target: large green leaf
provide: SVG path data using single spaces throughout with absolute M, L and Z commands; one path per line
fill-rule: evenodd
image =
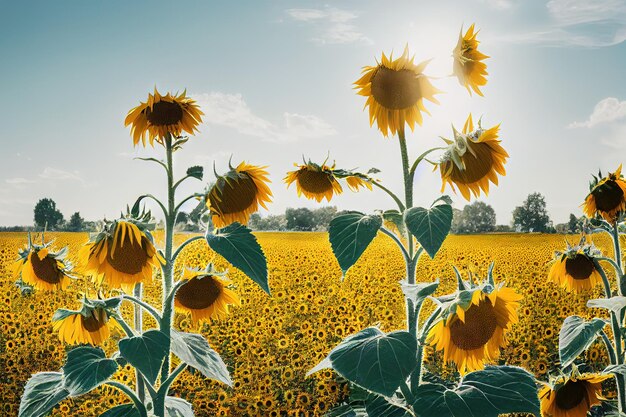
M 611 365 L 604 369 L 602 373 L 607 374 L 611 373 L 617 375 L 622 375 L 622 376 L 626 377 L 626 365 L 621 364 L 623 365 Z
M 405 211 L 405 223 L 409 231 L 426 251 L 431 258 L 434 258 L 436 254 L 442 245 L 451 228 L 453 214 L 452 205 L 443 203 L 435 205 L 429 209 L 418 207 L 411 208 Z
M 70 393 L 65 387 L 63 381 L 63 374 L 59 372 L 41 372 L 33 375 L 26 384 L 21 400 L 18 417 L 41 417 L 47 415 L 55 406 L 68 397 Z
M 127 361 L 141 372 L 151 384 L 154 384 L 159 374 L 162 362 L 167 354 L 169 354 L 169 338 L 163 333 L 157 330 L 149 330 L 141 335 L 129 338 L 122 339 L 118 342 L 120 353 Z
M 256 238 L 247 227 L 238 223 L 233 223 L 230 225 L 218 230 L 214 233 L 207 232 L 206 239 L 209 246 L 235 267 L 239 269 L 261 287 L 266 293 L 270 293 L 268 282 L 267 262 L 263 251 Z
M 483 370 L 467 374 L 456 388 L 450 389 L 442 385 L 428 383 L 420 385 L 414 394 L 416 399 L 413 408 L 418 417 L 497 417 L 501 414 L 516 413 L 531 413 L 538 417 L 540 416 L 540 408 L 535 379 L 532 375 L 522 368 L 507 366 L 488 366 Z
M 217 352 L 210 347 L 207 341 L 203 336 L 199 334 L 180 332 L 173 329 L 171 331 L 171 351 L 184 362 L 202 373 L 205 377 L 219 381 L 231 387 L 232 383 L 229 373 L 225 364 Z
M 323 416 L 325 417 L 369 417 L 364 407 L 357 405 L 345 404 L 340 406 L 339 406 L 332 409 Z
M 412 415 L 408 410 L 406 403 L 402 400 L 395 398 L 387 398 L 372 394 L 365 404 L 365 406 L 368 416 L 385 417 L 411 417 Z
M 571 364 L 582 352 L 589 348 L 596 339 L 600 331 L 606 324 L 604 320 L 596 318 L 588 322 L 578 316 L 568 316 L 563 323 L 559 335 L 559 351 L 561 366 L 564 368 Z
M 398 331 L 386 334 L 376 327 L 370 327 L 344 339 L 325 359 L 307 374 L 311 374 L 325 368 L 332 368 L 348 380 L 370 391 L 389 397 L 404 383 L 416 365 L 417 339 L 409 333 L 404 331 Z
M 95 388 L 104 382 L 117 371 L 118 365 L 115 360 L 107 358 L 102 349 L 88 346 L 83 346 L 73 349 L 68 352 L 66 362 L 63 368 L 65 386 L 69 391 L 71 396 L 76 396 L 84 394 Z
M 378 215 L 366 215 L 355 211 L 341 214 L 332 219 L 329 225 L 329 238 L 333 252 L 342 270 L 344 276 L 349 268 L 353 266 L 368 246 L 376 236 L 382 225 L 382 218 Z
M 166 417 L 194 417 L 193 409 L 191 404 L 182 398 L 167 396 L 165 399 Z
M 622 296 L 614 296 L 608 299 L 605 298 L 588 300 L 587 307 L 592 308 L 601 308 L 609 310 L 619 314 L 623 308 L 626 308 L 626 297 Z
M 113 407 L 99 416 L 101 417 L 142 417 L 138 410 L 133 406 L 135 405 L 128 403 L 130 404 L 125 404 Z

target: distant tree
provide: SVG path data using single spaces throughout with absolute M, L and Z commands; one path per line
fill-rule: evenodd
M 503 233 L 508 233 L 513 231 L 513 229 L 508 225 L 496 225 L 494 231 L 494 232 Z
M 79 212 L 74 212 L 71 217 L 69 221 L 65 225 L 65 231 L 76 232 L 85 230 L 85 220 L 81 217 Z
M 176 217 L 175 224 L 186 224 L 190 219 L 190 218 L 189 214 L 183 211 L 179 211 Z
M 326 207 L 322 207 L 314 210 L 313 213 L 314 226 L 314 230 L 321 231 L 327 231 L 330 221 L 336 216 L 337 210 L 337 206 L 328 206 Z
M 455 208 L 453 208 L 453 216 L 451 228 L 451 233 L 455 234 L 459 234 L 463 232 L 460 232 L 460 231 L 462 227 L 463 219 L 463 211 Z
M 286 226 L 288 230 L 307 231 L 312 231 L 315 225 L 313 216 L 313 212 L 307 208 L 287 208 L 285 212 Z
M 248 224 L 248 227 L 253 230 L 262 231 L 283 231 L 287 229 L 286 224 L 286 220 L 285 215 L 270 215 L 263 217 L 257 213 L 253 213 L 250 217 Z
M 56 208 L 56 204 L 51 198 L 44 198 L 39 200 L 34 209 L 34 218 L 35 226 L 41 229 L 47 226 L 47 230 L 55 230 L 63 223 L 63 214 Z
M 513 212 L 513 226 L 517 231 L 526 232 L 540 232 L 544 233 L 555 232 L 555 230 L 552 226 L 552 223 L 547 212 L 545 198 L 539 192 L 529 194 L 529 195 L 522 205 L 515 208 Z
M 573 214 L 570 214 L 569 220 L 568 223 L 568 228 L 567 232 L 572 234 L 579 233 L 582 229 L 583 222 Z
M 483 202 L 477 201 L 469 205 L 466 205 L 463 210 L 457 218 L 456 225 L 453 218 L 453 225 L 457 228 L 456 233 L 467 234 L 471 234 L 491 232 L 495 230 L 496 222 L 496 217 L 494 209 L 490 206 Z

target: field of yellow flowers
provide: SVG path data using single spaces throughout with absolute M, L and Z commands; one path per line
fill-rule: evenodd
M 305 374 L 347 335 L 377 323 L 385 332 L 404 327 L 403 297 L 399 282 L 405 275 L 402 257 L 388 237 L 380 234 L 341 283 L 341 269 L 332 253 L 326 233 L 257 233 L 258 239 L 267 256 L 272 296 L 268 296 L 235 268 L 228 271 L 242 300 L 242 306 L 233 308 L 227 318 L 196 327 L 185 315 L 176 315 L 176 326 L 183 330 L 201 332 L 225 360 L 234 381 L 233 390 L 188 372 L 172 388 L 173 394 L 183 396 L 193 403 L 196 416 L 294 415 L 320 415 L 347 396 L 347 386 L 328 369 L 307 378 Z M 586 300 L 601 295 L 599 286 L 590 294 L 572 294 L 547 281 L 547 274 L 554 251 L 564 248 L 566 236 L 558 235 L 503 234 L 474 236 L 449 236 L 434 260 L 421 261 L 417 274 L 418 281 L 442 280 L 437 294 L 453 292 L 456 284 L 451 264 L 483 278 L 491 260 L 495 261 L 496 282 L 505 281 L 524 296 L 520 308 L 520 321 L 513 329 L 501 360 L 514 365 L 523 365 L 544 380 L 558 361 L 557 347 L 559 326 L 568 315 L 576 314 L 586 317 L 604 314 L 585 307 Z M 51 317 L 57 308 L 76 308 L 84 291 L 94 295 L 91 284 L 79 279 L 65 292 L 38 292 L 22 296 L 11 275 L 11 266 L 19 250 L 28 240 L 24 233 L 1 233 L 0 238 L 0 415 L 15 416 L 24 385 L 32 373 L 61 368 L 66 350 L 52 330 Z M 118 392 L 108 388 L 101 388 L 88 395 L 64 402 L 52 412 L 53 416 L 80 415 L 98 415 L 111 406 L 126 400 Z M 219 270 L 228 265 L 201 240 L 187 247 L 178 262 L 189 267 L 203 267 L 212 260 Z M 70 259 L 75 260 L 79 248 L 88 238 L 87 233 L 49 233 L 45 238 L 55 240 L 53 250 L 69 245 Z M 607 360 L 604 348 L 599 343 L 588 350 L 586 362 L 593 369 L 602 369 Z M 154 303 L 160 296 L 159 276 L 146 290 L 146 300 Z M 427 367 L 441 367 L 441 357 L 428 350 Z M 610 255 L 610 241 L 599 235 L 593 242 Z M 131 368 L 127 367 L 113 377 L 123 381 L 132 380 Z M 109 355 L 117 345 L 111 339 L 103 346 Z M 454 369 L 444 366 L 443 376 L 450 375 Z M 123 312 L 130 321 L 133 312 L 129 309 Z M 578 237 L 570 236 L 568 241 L 575 243 Z M 154 326 L 146 316 L 146 327 Z M 188 236 L 176 235 L 179 242 Z

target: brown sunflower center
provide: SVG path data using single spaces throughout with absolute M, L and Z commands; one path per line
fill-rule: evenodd
M 144 237 L 142 237 L 142 243 L 138 244 L 135 240 L 131 240 L 130 235 L 131 231 L 129 231 L 122 242 L 118 242 L 114 254 L 111 253 L 112 244 L 112 240 L 108 240 L 107 261 L 115 270 L 120 272 L 133 275 L 141 272 L 148 260 L 148 256 L 146 248 L 148 243 Z
M 209 203 L 213 211 L 219 214 L 232 214 L 241 212 L 249 208 L 257 199 L 258 189 L 252 178 L 246 172 L 240 172 L 237 178 L 226 181 L 225 177 L 220 177 L 217 181 L 213 191 L 209 195 Z
M 38 255 L 34 251 L 31 255 L 30 259 L 33 270 L 36 276 L 43 281 L 52 284 L 59 284 L 61 276 L 58 269 L 56 260 L 54 258 L 47 256 L 40 260 Z
M 302 189 L 308 192 L 316 194 L 322 194 L 327 192 L 333 188 L 333 180 L 332 174 L 326 172 L 306 169 L 298 171 L 297 178 L 298 183 Z
M 462 157 L 465 164 L 466 169 L 461 170 L 454 164 L 451 174 L 451 179 L 456 183 L 470 184 L 481 180 L 491 171 L 493 164 L 492 148 L 487 143 L 472 143 L 467 145 L 470 146 L 476 155 L 475 157 L 468 149 Z
M 600 211 L 608 212 L 617 208 L 621 205 L 624 200 L 624 193 L 623 191 L 616 181 L 608 180 L 603 184 L 594 189 L 592 192 L 596 204 L 596 208 Z
M 395 70 L 381 66 L 376 71 L 371 80 L 371 92 L 376 101 L 383 106 L 389 109 L 403 109 L 415 105 L 422 96 L 418 75 L 409 69 Z
M 572 258 L 567 258 L 565 262 L 565 268 L 567 273 L 572 277 L 577 280 L 584 280 L 589 278 L 595 268 L 592 260 L 583 254 L 577 254 Z
M 153 105 L 152 110 L 150 107 L 146 108 L 146 117 L 152 125 L 160 126 L 177 124 L 183 119 L 183 110 L 179 104 L 165 101 L 159 101 Z
M 574 381 L 570 380 L 556 392 L 556 399 L 555 399 L 557 407 L 561 410 L 569 410 L 576 407 L 584 400 L 589 404 L 589 401 L 585 381 Z
M 212 276 L 207 276 L 199 278 L 193 278 L 183 285 L 177 292 L 175 298 L 178 303 L 187 308 L 195 310 L 199 310 L 204 309 L 214 304 L 221 294 L 222 292 L 222 286 L 216 278 Z
M 81 319 L 81 324 L 84 329 L 90 332 L 94 332 L 105 326 L 106 322 L 106 316 L 104 312 L 93 311 L 91 315 L 86 318 L 82 315 L 80 315 Z M 102 315 L 102 319 L 100 320 L 95 316 Z
M 495 332 L 497 325 L 497 318 L 495 310 L 489 299 L 485 299 L 477 305 L 472 304 L 470 308 L 465 313 L 465 323 L 460 320 L 455 320 L 450 326 L 451 341 L 460 349 L 469 351 L 483 347 L 491 338 Z

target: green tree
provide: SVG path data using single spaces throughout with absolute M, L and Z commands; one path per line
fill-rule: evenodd
M 51 198 L 43 198 L 38 201 L 34 209 L 34 218 L 35 226 L 42 229 L 46 226 L 48 230 L 54 230 L 63 223 L 63 214 L 56 208 L 56 204 Z
M 461 234 L 471 234 L 491 232 L 495 230 L 496 222 L 496 217 L 494 209 L 485 203 L 480 201 L 477 201 L 469 205 L 466 205 L 462 211 L 458 211 L 453 214 L 453 227 L 455 228 L 454 232 Z
M 545 233 L 554 231 L 551 221 L 547 212 L 545 199 L 543 195 L 537 192 L 529 194 L 529 195 L 522 205 L 515 208 L 513 212 L 513 226 L 515 230 L 523 232 L 538 232 Z
M 314 218 L 313 213 L 310 209 L 306 208 L 287 208 L 285 212 L 286 226 L 288 230 L 307 231 L 311 231 L 315 226 Z
M 314 230 L 323 231 L 327 230 L 331 220 L 336 216 L 337 212 L 337 206 L 326 206 L 328 207 L 323 207 L 313 210 Z
M 74 232 L 83 231 L 85 228 L 85 220 L 81 217 L 79 212 L 76 212 L 71 215 L 69 222 L 65 225 L 65 230 L 67 231 Z
M 582 229 L 582 223 L 579 218 L 577 218 L 574 214 L 570 214 L 569 220 L 568 223 L 568 233 L 573 233 L 571 234 L 579 233 Z

